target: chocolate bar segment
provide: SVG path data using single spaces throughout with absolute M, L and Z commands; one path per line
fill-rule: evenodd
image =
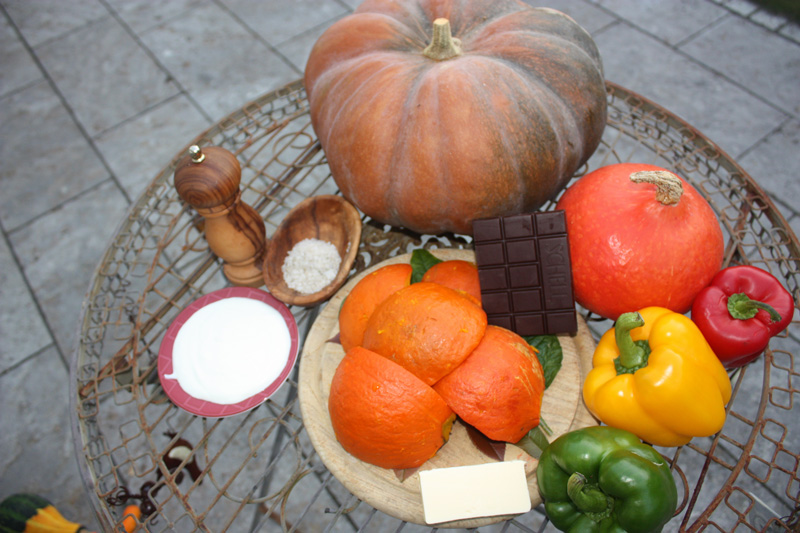
M 473 236 L 483 304 L 489 323 L 507 328 L 521 335 L 576 333 L 577 325 L 565 213 L 559 210 L 473 220 Z

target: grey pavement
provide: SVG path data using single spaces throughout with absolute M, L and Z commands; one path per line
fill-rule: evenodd
M 324 29 L 356 8 L 357 0 L 0 0 L 0 333 L 0 499 L 14 492 L 33 492 L 48 497 L 67 517 L 93 525 L 94 518 L 77 469 L 69 421 L 68 374 L 82 300 L 96 265 L 128 207 L 182 147 L 209 126 L 256 97 L 301 77 L 309 50 Z M 552 0 L 545 5 L 564 11 L 590 31 L 600 48 L 607 78 L 662 105 L 700 130 L 734 159 L 770 194 L 796 234 L 800 233 L 800 154 L 800 24 L 744 0 Z

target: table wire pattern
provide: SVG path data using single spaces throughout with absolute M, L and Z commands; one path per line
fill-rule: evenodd
M 160 387 L 156 364 L 160 342 L 170 323 L 185 306 L 206 293 L 228 286 L 220 260 L 210 253 L 202 235 L 203 220 L 180 200 L 172 184 L 173 173 L 185 150 L 175 156 L 130 208 L 98 265 L 83 306 L 71 372 L 72 428 L 83 479 L 103 529 L 120 528 L 124 505 L 137 502 L 144 512 L 141 526 L 143 531 L 431 531 L 430 527 L 404 523 L 357 500 L 327 471 L 308 440 L 298 406 L 296 374 L 269 400 L 249 412 L 224 419 L 197 418 L 171 404 Z M 695 439 L 684 447 L 658 450 L 670 460 L 679 489 L 679 508 L 666 531 L 797 531 L 800 523 L 800 323 L 796 308 L 791 326 L 772 341 L 763 358 L 732 375 L 734 390 L 724 430 L 712 437 Z M 800 247 L 788 224 L 761 188 L 731 159 L 691 126 L 654 103 L 608 82 L 608 124 L 600 148 L 574 178 L 606 164 L 629 161 L 656 164 L 682 175 L 700 191 L 716 212 L 726 236 L 726 264 L 752 264 L 775 274 L 798 301 L 800 294 Z M 263 216 L 270 236 L 290 208 L 308 196 L 338 193 L 311 125 L 305 93 L 299 81 L 246 104 L 188 144 L 223 146 L 235 154 L 242 165 L 242 198 Z M 365 219 L 360 251 L 353 273 L 387 258 L 419 248 L 470 248 L 469 236 L 420 236 Z M 514 519 L 484 527 L 480 531 L 553 531 L 541 507 Z M 319 308 L 293 308 L 302 341 L 318 313 Z M 612 325 L 582 310 L 596 338 Z M 541 208 L 553 209 L 554 200 Z

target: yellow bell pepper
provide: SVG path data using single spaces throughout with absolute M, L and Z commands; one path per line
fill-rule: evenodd
M 660 446 L 678 446 L 688 443 L 694 436 L 711 436 L 722 428 L 726 417 L 725 406 L 731 398 L 731 382 L 723 366 L 713 352 L 700 331 L 689 318 L 665 308 L 649 307 L 634 313 L 625 313 L 619 317 L 614 327 L 602 336 L 593 355 L 593 367 L 583 385 L 583 397 L 588 409 L 606 425 L 630 431 L 646 442 Z

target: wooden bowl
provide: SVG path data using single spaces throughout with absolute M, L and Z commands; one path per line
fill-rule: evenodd
M 358 251 L 361 234 L 361 217 L 355 207 L 342 197 L 335 195 L 321 195 L 308 198 L 295 206 L 286 216 L 268 242 L 262 270 L 266 287 L 273 296 L 288 305 L 313 306 L 330 298 L 346 281 Z M 304 293 L 291 288 L 285 282 L 282 271 L 282 267 L 288 254 L 298 242 L 311 238 L 327 241 L 337 248 L 341 260 L 339 270 L 333 281 L 320 291 L 313 293 Z

